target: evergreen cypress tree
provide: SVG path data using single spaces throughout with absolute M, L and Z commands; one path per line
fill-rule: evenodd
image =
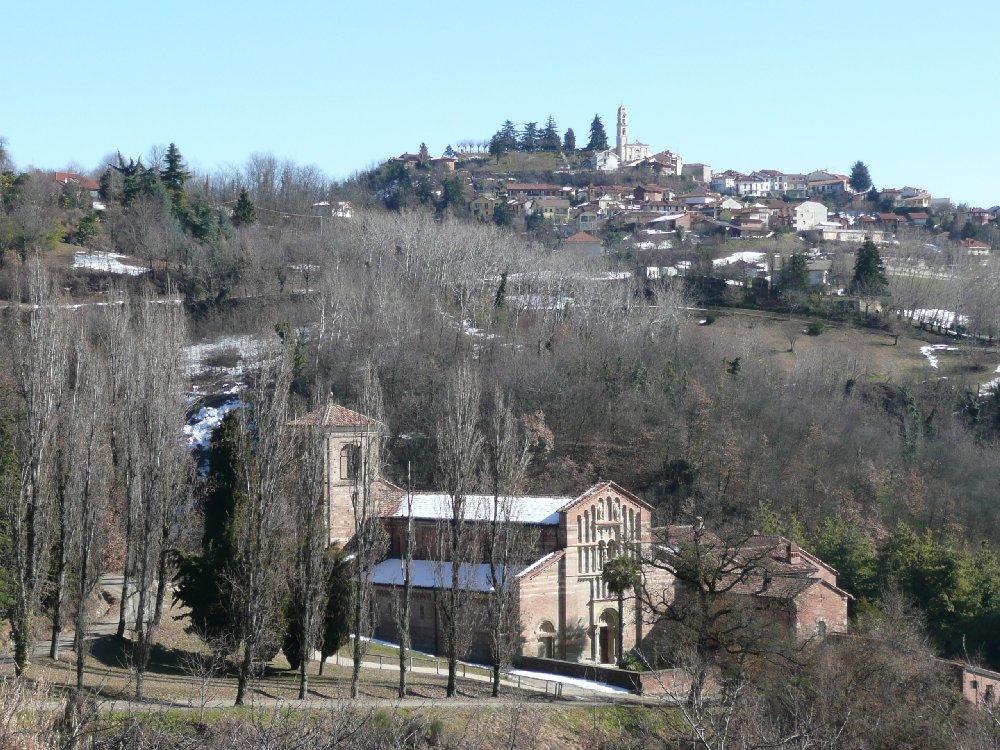
M 850 187 L 856 192 L 863 192 L 868 190 L 872 187 L 872 183 L 869 171 L 867 167 L 863 162 L 859 160 L 852 167 L 849 183 Z
M 256 222 L 256 215 L 255 208 L 246 190 L 241 189 L 233 211 L 232 220 L 233 225 L 239 227 L 251 225 Z
M 201 554 L 195 555 L 177 554 L 176 598 L 190 609 L 190 629 L 210 641 L 227 635 L 233 630 L 233 619 L 227 607 L 232 599 L 229 593 L 229 582 L 235 556 L 232 535 L 232 526 L 238 511 L 239 497 L 236 487 L 242 458 L 235 415 L 231 414 L 225 417 L 213 436 L 208 458 L 209 468 L 206 493 L 203 503 L 203 532 Z
M 888 283 L 880 253 L 876 245 L 869 236 L 857 253 L 853 277 L 850 287 L 851 293 L 868 295 L 881 294 L 884 290 Z
M 576 151 L 576 139 L 575 134 L 572 128 L 568 128 L 564 136 L 563 143 L 563 150 L 568 153 L 572 153 Z
M 346 560 L 343 552 L 338 546 L 329 547 L 328 571 L 326 594 L 326 605 L 323 619 L 319 650 L 321 654 L 320 672 L 326 659 L 338 651 L 348 640 L 350 629 L 350 605 L 352 594 L 352 582 L 350 565 Z
M 590 127 L 590 139 L 587 146 L 587 150 L 601 151 L 609 149 L 607 136 L 605 129 L 599 116 L 596 113 Z
M 561 143 L 558 133 L 556 123 L 552 115 L 550 115 L 541 136 L 541 149 L 547 151 L 559 151 Z

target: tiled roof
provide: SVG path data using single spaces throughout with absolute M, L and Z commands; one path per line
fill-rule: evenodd
M 565 239 L 564 242 L 571 243 L 588 243 L 601 242 L 601 240 L 594 236 L 584 231 L 578 231 Z
M 291 421 L 292 426 L 346 427 L 382 427 L 382 423 L 378 421 L 338 404 L 331 402 L 325 406 L 303 415 Z

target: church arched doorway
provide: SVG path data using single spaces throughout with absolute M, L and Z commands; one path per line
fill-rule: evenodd
M 536 631 L 537 645 L 537 655 L 542 658 L 555 658 L 555 646 L 556 632 L 553 625 L 550 621 L 546 620 L 540 623 Z
M 612 664 L 616 662 L 618 656 L 616 652 L 618 619 L 616 611 L 612 609 L 606 609 L 601 615 L 598 622 L 598 658 L 601 663 Z

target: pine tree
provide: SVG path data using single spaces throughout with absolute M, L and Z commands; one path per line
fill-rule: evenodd
M 249 226 L 256 222 L 256 215 L 255 208 L 246 190 L 241 189 L 232 214 L 232 221 L 233 225 L 238 227 Z
M 607 135 L 605 129 L 599 116 L 596 113 L 590 127 L 590 139 L 587 146 L 587 150 L 598 151 L 609 149 Z
M 174 143 L 170 143 L 164 158 L 164 167 L 160 173 L 160 178 L 168 190 L 172 192 L 179 192 L 183 190 L 184 185 L 191 175 L 185 168 L 182 156 L 178 148 Z
M 809 284 L 809 274 L 807 261 L 805 255 L 801 253 L 793 253 L 786 266 L 781 270 L 780 279 L 780 285 L 782 289 L 795 290 L 801 290 L 807 288 Z
M 542 133 L 540 146 L 543 151 L 559 151 L 561 144 L 555 120 L 551 114 L 548 118 L 546 125 Z
M 418 153 L 418 157 L 421 164 L 426 163 L 429 159 L 429 152 L 427 147 L 425 143 L 421 142 Z
M 869 236 L 857 253 L 853 277 L 850 287 L 851 293 L 869 295 L 881 294 L 884 290 L 888 283 L 880 253 L 876 245 Z
M 564 136 L 563 143 L 563 150 L 567 153 L 572 153 L 576 151 L 576 141 L 575 134 L 572 128 L 568 128 Z
M 539 145 L 539 134 L 538 127 L 536 122 L 529 122 L 524 125 L 519 146 L 520 150 L 527 152 L 535 151 Z
M 492 136 L 489 146 L 489 153 L 499 161 L 500 156 L 510 151 L 518 149 L 518 141 L 515 124 L 510 120 L 506 120 L 500 130 Z
M 857 193 L 863 192 L 869 190 L 872 186 L 872 182 L 868 168 L 863 162 L 859 160 L 852 167 L 849 183 L 850 187 Z

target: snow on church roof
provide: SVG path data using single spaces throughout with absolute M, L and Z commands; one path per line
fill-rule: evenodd
M 411 585 L 418 588 L 447 588 L 451 586 L 452 566 L 451 562 L 442 562 L 431 560 L 411 560 Z M 474 564 L 468 563 L 459 563 L 459 586 L 464 590 L 489 592 L 494 591 L 489 563 Z M 403 561 L 398 558 L 390 558 L 376 565 L 372 572 L 372 583 L 379 585 L 403 586 L 403 576 Z M 538 569 L 562 552 L 555 551 L 547 554 L 530 564 L 515 571 L 513 578 L 520 579 Z M 506 586 L 512 580 L 504 574 L 503 566 L 497 566 L 498 580 Z
M 510 519 L 527 524 L 557 525 L 559 521 L 559 510 L 574 500 L 573 497 L 557 496 L 517 496 L 509 499 L 511 503 Z M 415 493 L 413 497 L 412 514 L 415 519 L 436 520 L 445 520 L 452 517 L 451 497 L 445 493 Z M 463 517 L 469 521 L 490 521 L 493 517 L 494 496 L 490 495 L 467 495 Z M 407 516 L 405 501 L 395 513 L 396 518 Z
M 445 588 L 451 586 L 452 566 L 451 562 L 442 562 L 431 560 L 411 560 L 411 584 L 418 588 Z M 486 563 L 481 564 L 459 563 L 459 584 L 461 589 L 474 591 L 489 592 L 493 590 L 490 573 L 490 565 Z M 398 558 L 390 558 L 376 565 L 371 575 L 372 584 L 403 586 L 403 572 L 402 561 Z

